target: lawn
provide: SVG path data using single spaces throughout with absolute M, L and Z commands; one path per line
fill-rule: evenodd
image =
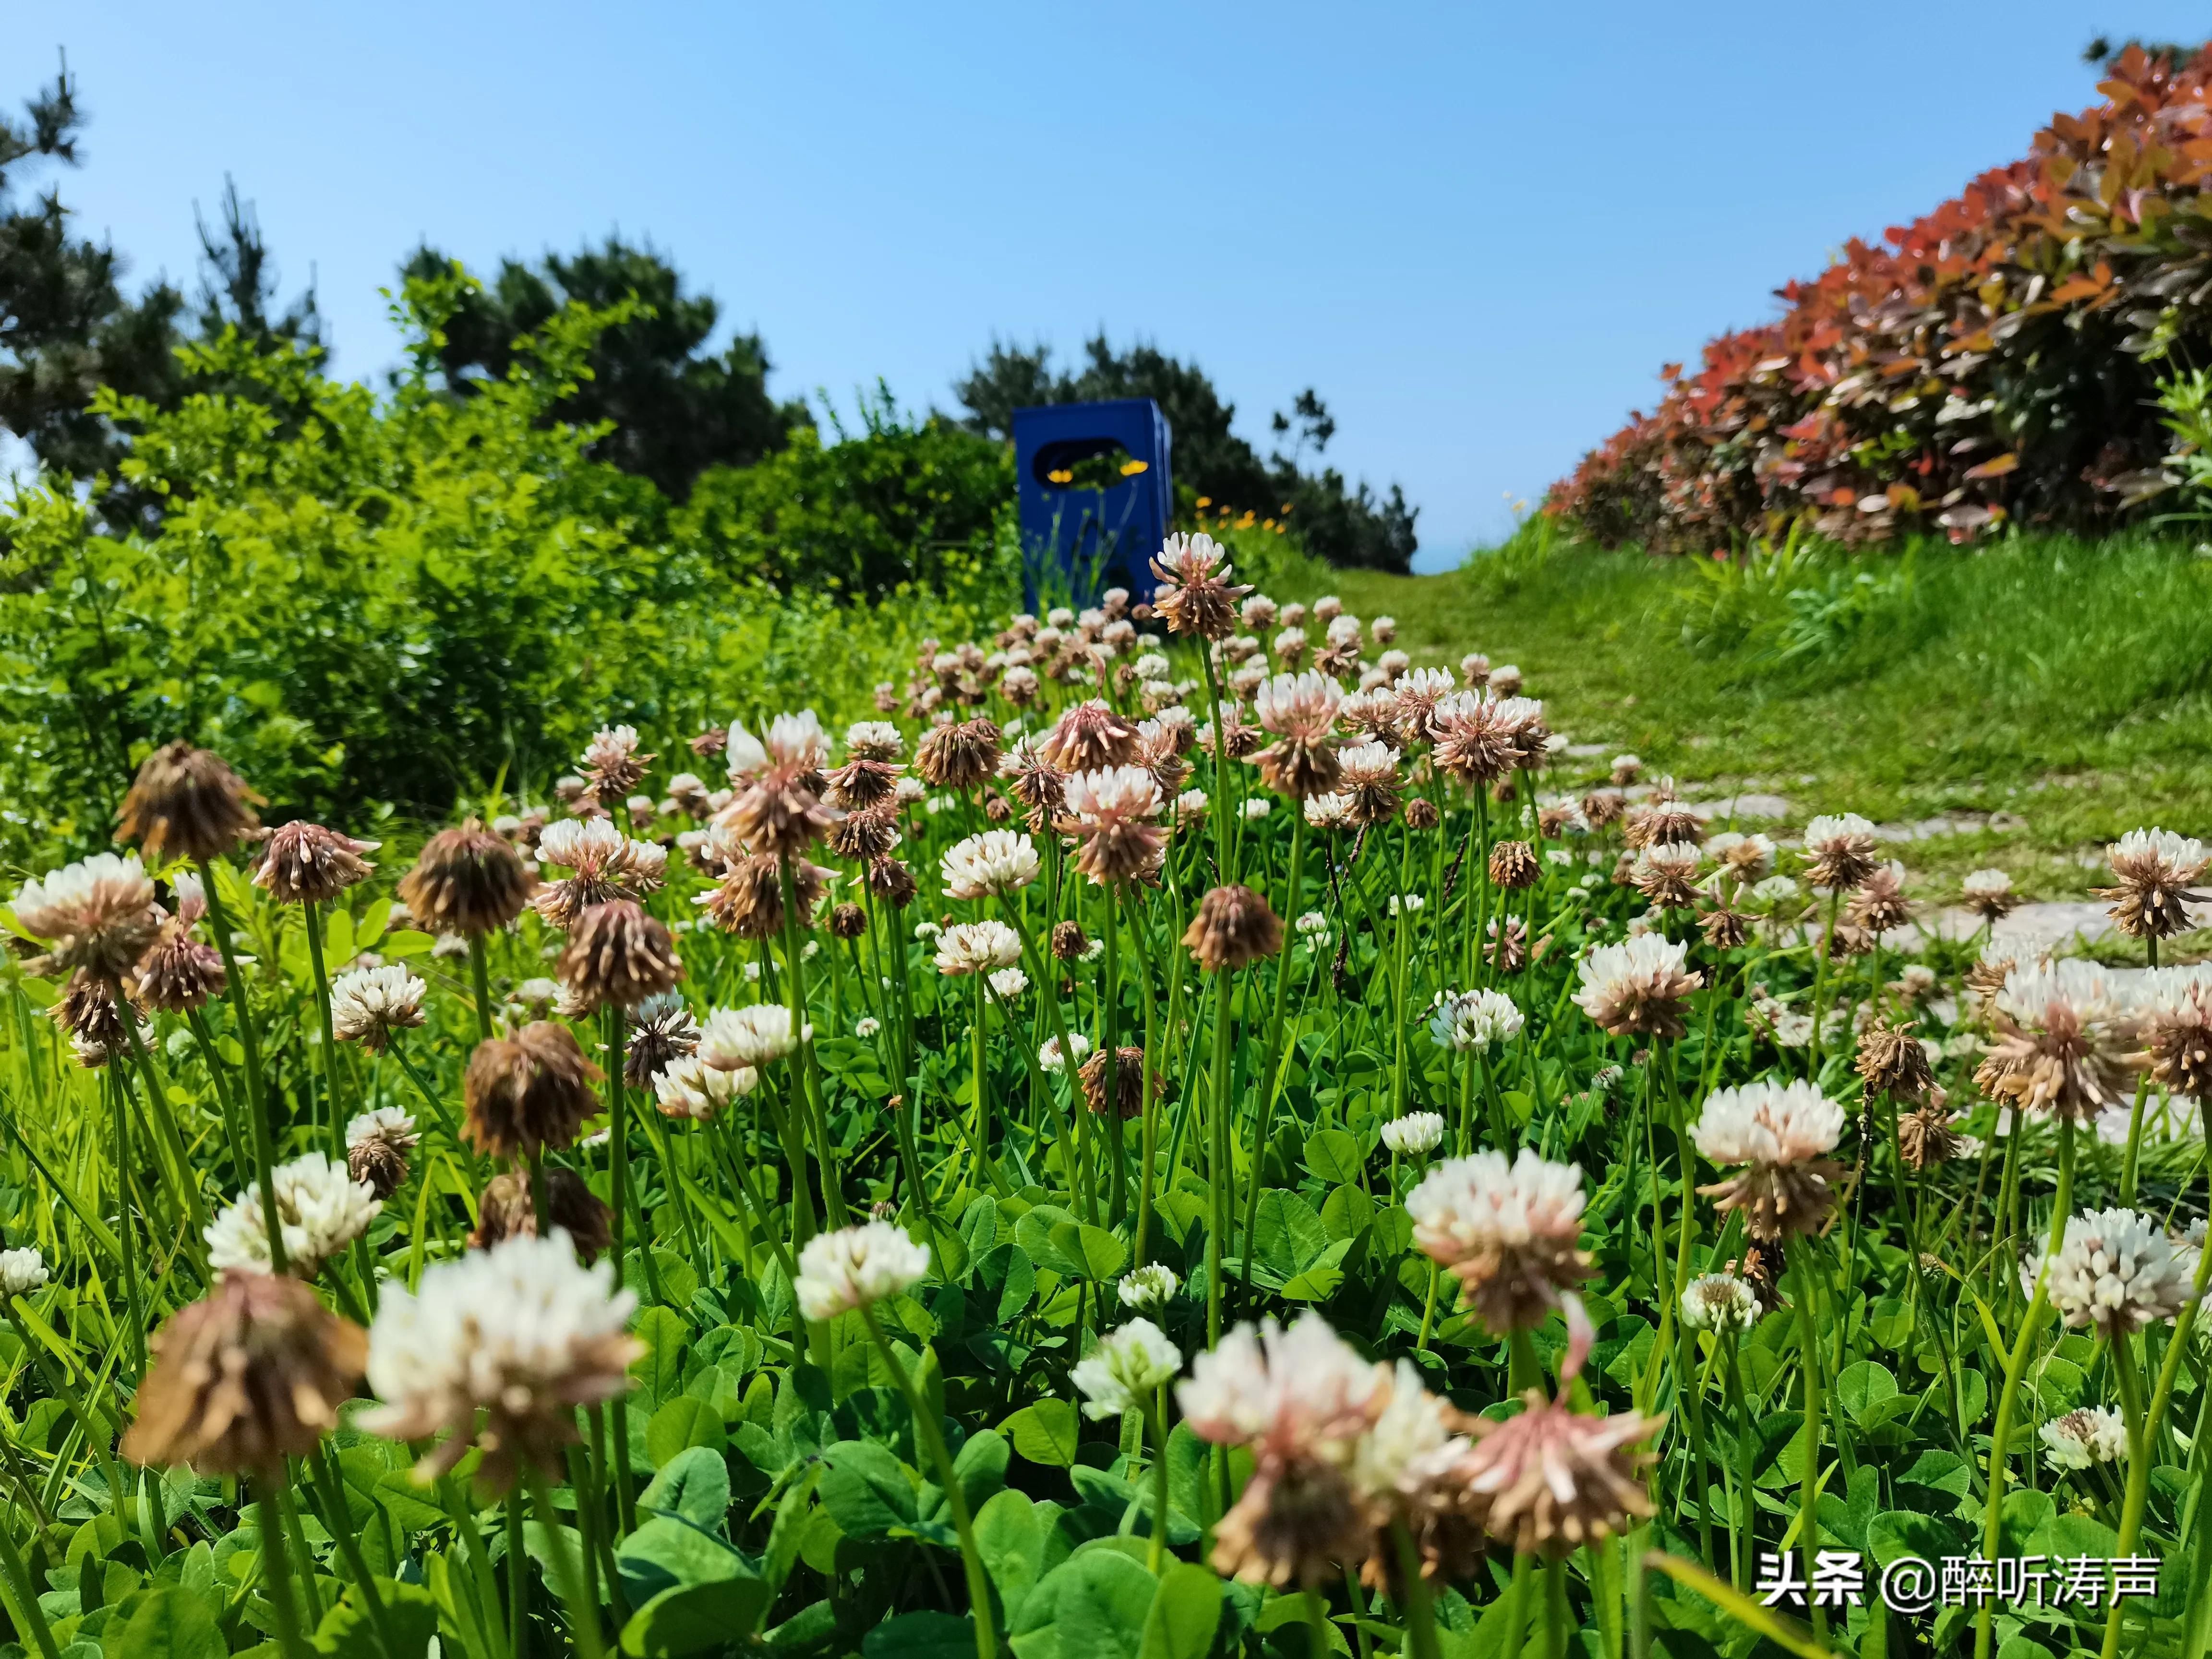
M 1936 544 L 1857 559 L 1800 553 L 1726 568 L 1596 549 L 1532 531 L 1446 574 L 1412 578 L 1337 572 L 1334 587 L 1354 614 L 1395 616 L 1400 644 L 1419 662 L 1453 661 L 1471 648 L 1523 668 L 1527 687 L 1574 741 L 1633 751 L 1699 799 L 1752 789 L 1784 797 L 1793 825 L 1815 811 L 1855 810 L 1887 824 L 1948 819 L 1958 827 L 1899 847 L 1923 890 L 1984 863 L 2007 866 L 2030 892 L 2074 896 L 2099 879 L 2087 866 L 2101 844 L 2127 829 L 2154 823 L 2195 834 L 2212 824 L 2212 562 L 2189 539 L 2023 538 L 1976 552 Z

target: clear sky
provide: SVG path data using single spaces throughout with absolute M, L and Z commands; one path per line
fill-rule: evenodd
M 2095 100 L 2080 51 L 2094 32 L 2193 40 L 2206 27 L 2198 9 L 2151 0 L 2018 0 L 2002 9 L 1876 0 L 1839 9 L 1704 0 L 1685 6 L 1123 4 L 1119 6 L 577 3 L 73 3 L 20 10 L 9 30 L 11 101 L 49 76 L 64 46 L 94 119 L 66 198 L 150 275 L 192 279 L 195 202 L 212 216 L 227 173 L 256 207 L 289 290 L 313 274 L 343 374 L 375 375 L 396 354 L 378 290 L 422 238 L 479 268 L 620 232 L 653 241 L 769 346 L 778 395 L 851 397 L 880 375 L 909 407 L 951 406 L 950 383 L 994 335 L 1075 350 L 1096 326 L 1198 360 L 1237 406 L 1239 428 L 1265 447 L 1267 414 L 1314 385 L 1340 422 L 1328 457 L 1354 477 L 1401 483 L 1419 507 L 1424 568 L 1510 528 L 1508 499 L 1531 499 L 1656 392 L 1656 370 L 1717 331 L 1765 319 L 1780 282 L 1818 270 L 1831 249 L 1929 208 L 1982 168 L 2015 159 L 2051 112 Z

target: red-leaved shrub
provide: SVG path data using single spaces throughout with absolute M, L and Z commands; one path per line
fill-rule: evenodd
M 2132 46 L 2107 67 L 2103 104 L 2045 128 L 2027 159 L 1981 175 L 1959 197 L 1873 246 L 1856 240 L 1820 276 L 1779 289 L 1785 313 L 1772 324 L 1710 342 L 1696 372 L 1667 367 L 1668 392 L 1653 415 L 1638 414 L 1550 492 L 1546 507 L 1609 544 L 1634 539 L 1657 551 L 1710 550 L 1807 519 L 1820 533 L 1856 544 L 1933 526 L 1960 542 L 2005 520 L 2097 530 L 2148 496 L 2162 480 L 2156 465 L 2170 445 L 2154 399 L 2168 348 L 2204 344 L 2212 321 L 2212 46 L 2183 64 Z

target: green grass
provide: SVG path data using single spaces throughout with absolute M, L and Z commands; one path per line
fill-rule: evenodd
M 2026 824 L 1901 845 L 1898 854 L 1923 878 L 1993 862 L 2045 896 L 2075 895 L 2095 879 L 2082 860 L 2124 830 L 2154 823 L 2190 833 L 2212 829 L 2212 566 L 2188 541 L 2133 537 L 2093 544 L 2028 537 L 1977 552 L 1936 545 L 1854 560 L 1838 554 L 1778 556 L 1753 574 L 1581 546 L 1532 530 L 1449 574 L 1410 578 L 1338 572 L 1334 589 L 1358 616 L 1395 615 L 1401 644 L 1420 661 L 1454 661 L 1470 647 L 1523 667 L 1528 693 L 1546 699 L 1554 726 L 1577 740 L 1629 749 L 1698 796 L 1748 786 L 1785 796 L 1796 823 L 1814 811 L 1852 809 L 1881 821 L 1915 821 L 1954 811 L 2016 814 Z

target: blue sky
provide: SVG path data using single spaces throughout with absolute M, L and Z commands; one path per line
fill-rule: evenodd
M 1719 331 L 1764 319 L 1779 283 L 1817 270 L 1834 247 L 1925 210 L 1980 169 L 2016 158 L 2051 112 L 2094 101 L 2080 50 L 2094 33 L 2191 39 L 2203 16 L 2182 4 L 2015 3 L 2002 12 L 1877 0 L 1842 9 L 1703 0 L 1696 6 L 950 5 L 448 4 L 155 6 L 78 0 L 12 33 L 10 99 L 28 92 L 65 46 L 94 123 L 65 198 L 150 275 L 191 277 L 194 202 L 212 214 L 228 173 L 254 204 L 290 289 L 313 274 L 343 374 L 374 375 L 396 355 L 378 289 L 422 238 L 480 268 L 620 232 L 653 241 L 770 348 L 778 394 L 851 398 L 880 375 L 908 406 L 950 405 L 949 384 L 995 334 L 1073 351 L 1097 325 L 1202 362 L 1263 446 L 1268 413 L 1314 385 L 1339 420 L 1330 460 L 1379 484 L 1396 479 L 1421 508 L 1422 567 L 1447 567 L 1656 393 L 1656 369 Z

